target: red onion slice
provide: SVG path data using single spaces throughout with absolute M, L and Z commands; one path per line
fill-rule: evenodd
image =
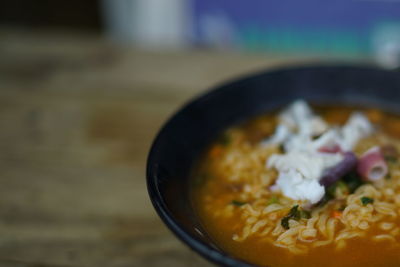
M 340 163 L 333 167 L 327 170 L 320 180 L 319 183 L 324 186 L 328 187 L 355 168 L 357 164 L 357 159 L 354 153 L 350 152 L 347 152 L 343 154 L 344 158 L 343 159 Z
M 388 167 L 384 159 L 381 149 L 377 145 L 364 153 L 360 158 L 357 167 L 357 171 L 362 178 L 367 181 L 375 181 L 379 180 L 383 178 L 387 175 L 388 171 Z

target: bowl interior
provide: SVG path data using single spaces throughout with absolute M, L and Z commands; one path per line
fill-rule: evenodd
M 149 194 L 155 208 L 167 226 L 185 243 L 208 259 L 220 264 L 235 266 L 243 266 L 248 265 L 220 250 L 202 227 L 191 204 L 188 188 L 191 168 L 205 147 L 224 129 L 238 122 L 251 117 L 283 106 L 299 98 L 305 99 L 311 103 L 326 104 L 352 104 L 382 108 L 389 111 L 398 112 L 400 107 L 400 73 L 365 67 L 339 66 L 317 66 L 312 67 L 285 69 L 269 72 L 265 72 L 224 85 L 203 95 L 186 105 L 171 118 L 162 129 L 154 142 L 149 155 L 147 166 L 147 177 Z

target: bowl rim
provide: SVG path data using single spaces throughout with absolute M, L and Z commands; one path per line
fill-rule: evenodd
M 197 95 L 193 96 L 176 110 L 169 117 L 159 130 L 151 145 L 147 159 L 146 168 L 147 189 L 152 204 L 158 215 L 175 236 L 190 248 L 212 262 L 220 265 L 229 266 L 255 266 L 216 249 L 184 230 L 184 228 L 174 217 L 169 210 L 161 194 L 155 173 L 154 167 L 155 159 L 155 154 L 158 153 L 158 145 L 163 135 L 167 132 L 169 127 L 181 114 L 186 112 L 195 104 L 205 100 L 205 99 L 222 93 L 237 83 L 243 83 L 266 74 L 271 75 L 283 72 L 294 72 L 304 70 L 332 69 L 333 70 L 344 69 L 366 71 L 395 72 L 390 70 L 383 69 L 375 65 L 367 64 L 334 64 L 336 63 L 306 64 L 293 64 L 289 66 L 284 66 L 264 69 L 254 72 L 244 74 L 220 83 L 208 89 Z

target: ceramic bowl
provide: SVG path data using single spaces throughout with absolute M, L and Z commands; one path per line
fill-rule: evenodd
M 247 263 L 221 250 L 202 226 L 191 203 L 188 187 L 190 183 L 190 170 L 204 149 L 221 131 L 234 124 L 251 117 L 286 105 L 296 99 L 304 99 L 310 103 L 327 104 L 351 104 L 373 106 L 393 111 L 398 112 L 400 107 L 400 74 L 393 71 L 387 71 L 371 67 L 349 66 L 309 66 L 282 69 L 263 72 L 227 83 L 196 98 L 179 110 L 161 129 L 152 146 L 148 157 L 147 168 L 147 174 L 148 192 L 155 209 L 168 228 L 181 240 L 195 251 L 209 260 L 220 265 L 235 266 L 249 266 Z

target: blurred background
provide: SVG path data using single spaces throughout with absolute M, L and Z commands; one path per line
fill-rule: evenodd
M 297 3 L 285 0 L 281 1 L 275 0 L 268 1 L 256 0 L 250 4 L 244 0 L 233 1 L 223 0 L 171 0 L 167 1 L 157 0 L 90 0 L 82 2 L 36 0 L 31 3 L 21 0 L 4 2 L 0 11 L 0 22 L 6 25 L 35 28 L 61 28 L 97 32 L 119 44 L 134 44 L 142 48 L 155 50 L 176 49 L 193 49 L 204 48 L 265 54 L 274 53 L 296 55 L 300 54 L 315 55 L 322 57 L 366 57 L 373 58 L 380 64 L 387 67 L 394 67 L 399 64 L 400 52 L 400 2 L 395 0 L 387 1 L 368 0 L 336 1 L 323 2 L 315 0 L 307 0 Z
M 153 138 L 166 119 L 189 99 L 222 82 L 252 72 L 284 66 L 304 64 L 370 64 L 390 69 L 400 67 L 400 1 L 350 0 L 322 1 L 252 0 L 115 0 L 59 1 L 42 0 L 28 1 L 2 1 L 0 11 L 0 184 L 0 266 L 205 266 L 209 264 L 180 243 L 166 228 L 154 212 L 147 195 L 145 177 L 146 157 Z

